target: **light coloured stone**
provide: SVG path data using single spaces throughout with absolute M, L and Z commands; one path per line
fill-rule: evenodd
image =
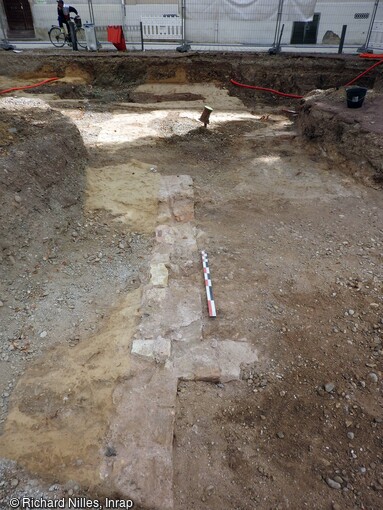
M 156 250 L 153 254 L 151 259 L 151 263 L 154 264 L 158 264 L 163 263 L 161 264 L 169 265 L 170 263 L 170 255 L 168 251 L 164 251 Z
M 172 341 L 176 342 L 191 343 L 199 343 L 202 339 L 202 327 L 201 316 L 194 321 L 189 324 L 173 330 L 169 333 L 169 337 Z
M 176 232 L 171 226 L 167 225 L 158 225 L 155 232 L 156 237 L 156 241 L 159 243 L 174 244 L 176 239 Z
M 113 465 L 109 465 L 105 459 L 100 471 L 102 478 L 112 484 L 123 495 L 133 500 L 136 505 L 161 510 L 173 510 L 173 435 L 177 389 L 177 380 L 170 371 L 163 367 L 157 368 L 138 365 L 134 376 L 120 385 L 114 397 L 117 404 L 117 412 L 111 425 L 110 438 L 118 451 L 118 455 L 114 460 Z
M 161 244 L 165 243 L 169 245 L 169 250 L 176 255 L 182 254 L 186 258 L 190 258 L 191 253 L 198 251 L 195 236 L 195 229 L 193 225 L 189 223 L 180 223 L 175 226 L 163 225 L 158 225 L 155 231 L 156 237 L 156 241 Z
M 142 306 L 141 310 L 148 307 L 148 305 L 157 307 L 166 298 L 167 290 L 164 288 L 153 288 L 149 286 L 144 289 L 142 301 Z
M 229 341 L 220 341 L 214 344 L 196 344 L 191 347 L 185 348 L 184 344 L 179 343 L 173 346 L 173 363 L 174 369 L 180 378 L 188 380 L 213 380 L 225 383 L 231 381 L 240 379 L 241 365 L 256 362 L 258 358 L 256 350 L 249 345 L 242 342 L 237 342 Z
M 194 199 L 193 182 L 190 176 L 184 175 L 179 176 L 162 176 L 159 194 L 159 207 L 158 216 L 160 222 L 168 223 L 172 221 L 183 222 L 189 222 L 194 220 Z
M 182 329 L 188 327 L 197 321 L 202 329 L 201 319 L 202 315 L 201 294 L 197 286 L 186 286 L 177 282 L 171 281 L 167 288 L 161 288 L 157 287 L 153 289 L 154 292 L 145 290 L 141 310 L 143 317 L 141 322 L 138 327 L 138 334 L 140 338 L 152 338 L 155 331 L 157 335 L 167 336 L 169 331 L 175 332 L 179 330 L 182 335 Z
M 154 340 L 134 340 L 132 344 L 131 353 L 134 355 L 145 357 L 154 357 Z
M 142 340 L 134 340 L 133 342 L 131 351 L 133 355 L 135 355 L 146 358 L 151 358 L 158 362 L 164 362 L 170 357 L 171 353 L 171 341 L 160 337 L 156 338 L 158 339 Z
M 326 482 L 329 486 L 330 487 L 334 489 L 339 490 L 341 489 L 341 484 L 340 484 L 334 480 L 330 478 L 326 478 Z
M 156 264 L 152 264 L 150 268 L 151 275 L 151 279 L 150 281 L 153 286 L 158 287 L 163 287 L 161 288 L 167 287 L 168 283 L 168 271 L 164 263 L 158 263 Z
M 187 175 L 168 176 L 164 175 L 165 176 L 161 176 L 161 183 L 159 193 L 159 200 L 164 202 L 170 198 L 174 201 L 180 198 L 186 198 L 194 200 L 193 180 L 191 176 Z

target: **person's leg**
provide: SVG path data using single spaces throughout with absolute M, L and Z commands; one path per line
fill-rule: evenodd
M 71 37 L 69 24 L 67 20 L 64 21 L 64 22 L 66 26 L 66 30 L 68 38 L 68 41 L 71 42 Z
M 61 18 L 59 16 L 58 21 L 58 23 L 61 30 L 61 33 L 62 31 L 65 35 L 65 30 L 63 22 Z

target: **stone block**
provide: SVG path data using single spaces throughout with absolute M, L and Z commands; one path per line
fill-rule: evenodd
M 189 222 L 194 220 L 194 201 L 187 199 L 176 200 L 172 205 L 172 210 L 174 218 L 178 222 Z
M 136 506 L 159 510 L 173 510 L 173 436 L 177 387 L 177 380 L 164 366 L 158 367 L 143 367 L 130 379 L 122 382 L 118 390 L 119 395 L 117 411 L 111 424 L 109 441 L 113 443 L 118 453 L 116 457 L 106 459 L 100 469 L 104 480 L 106 480 L 122 495 L 133 500 Z
M 150 283 L 155 287 L 160 287 L 162 288 L 167 287 L 168 283 L 168 271 L 164 263 L 157 263 L 151 265 L 150 270 L 151 274 L 151 278 Z
M 140 357 L 152 359 L 160 363 L 164 363 L 171 355 L 171 341 L 167 339 L 161 337 L 157 337 L 157 339 L 141 340 L 134 340 L 132 344 L 132 348 L 131 350 L 132 354 Z

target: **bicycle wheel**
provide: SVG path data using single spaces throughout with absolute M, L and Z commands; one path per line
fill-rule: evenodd
M 77 28 L 76 31 L 77 42 L 80 47 L 85 49 L 87 48 L 87 44 L 86 40 L 85 31 L 83 28 Z
M 65 34 L 61 31 L 59 27 L 52 27 L 48 33 L 49 33 L 49 37 L 52 44 L 57 47 L 63 47 L 66 41 L 65 40 Z

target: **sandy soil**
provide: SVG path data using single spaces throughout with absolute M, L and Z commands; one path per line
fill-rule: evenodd
M 0 504 L 7 509 L 10 496 L 84 496 L 95 497 L 128 495 L 104 478 L 100 466 L 115 471 L 121 450 L 115 451 L 112 428 L 123 390 L 135 381 L 130 349 L 135 332 L 145 319 L 142 297 L 150 276 L 150 265 L 161 206 L 160 178 L 187 175 L 193 178 L 195 239 L 199 249 L 208 251 L 218 318 L 212 320 L 207 314 L 199 255 L 193 250 L 180 268 L 168 263 L 170 288 L 187 280 L 202 294 L 201 345 L 229 342 L 250 346 L 257 354 L 255 363 L 242 362 L 239 381 L 223 382 L 218 375 L 179 381 L 174 408 L 173 469 L 173 509 L 380 509 L 383 503 L 382 412 L 382 193 L 373 177 L 379 169 L 379 135 L 373 149 L 352 145 L 348 158 L 347 146 L 358 138 L 361 124 L 369 137 L 365 119 L 372 119 L 370 109 L 349 112 L 337 91 L 299 105 L 264 100 L 242 90 L 230 95 L 217 78 L 224 63 L 217 62 L 217 70 L 205 69 L 205 74 L 213 73 L 216 83 L 186 83 L 194 71 L 169 73 L 170 62 L 160 72 L 148 71 L 146 83 L 126 90 L 107 88 L 104 94 L 88 63 L 81 72 L 72 65 L 63 80 L 40 91 L 16 93 L 17 99 L 2 99 L 0 129 L 2 211 L 0 306 L 0 387 L 2 415 Z M 197 120 L 205 103 L 214 108 L 207 130 Z M 340 138 L 338 124 L 355 129 Z M 141 493 L 129 479 L 125 481 L 133 496 Z M 166 508 L 146 505 L 144 497 L 135 508 Z M 374 112 L 383 101 L 376 94 Z M 301 112 L 297 119 L 285 109 Z M 371 130 L 380 132 L 374 119 Z

